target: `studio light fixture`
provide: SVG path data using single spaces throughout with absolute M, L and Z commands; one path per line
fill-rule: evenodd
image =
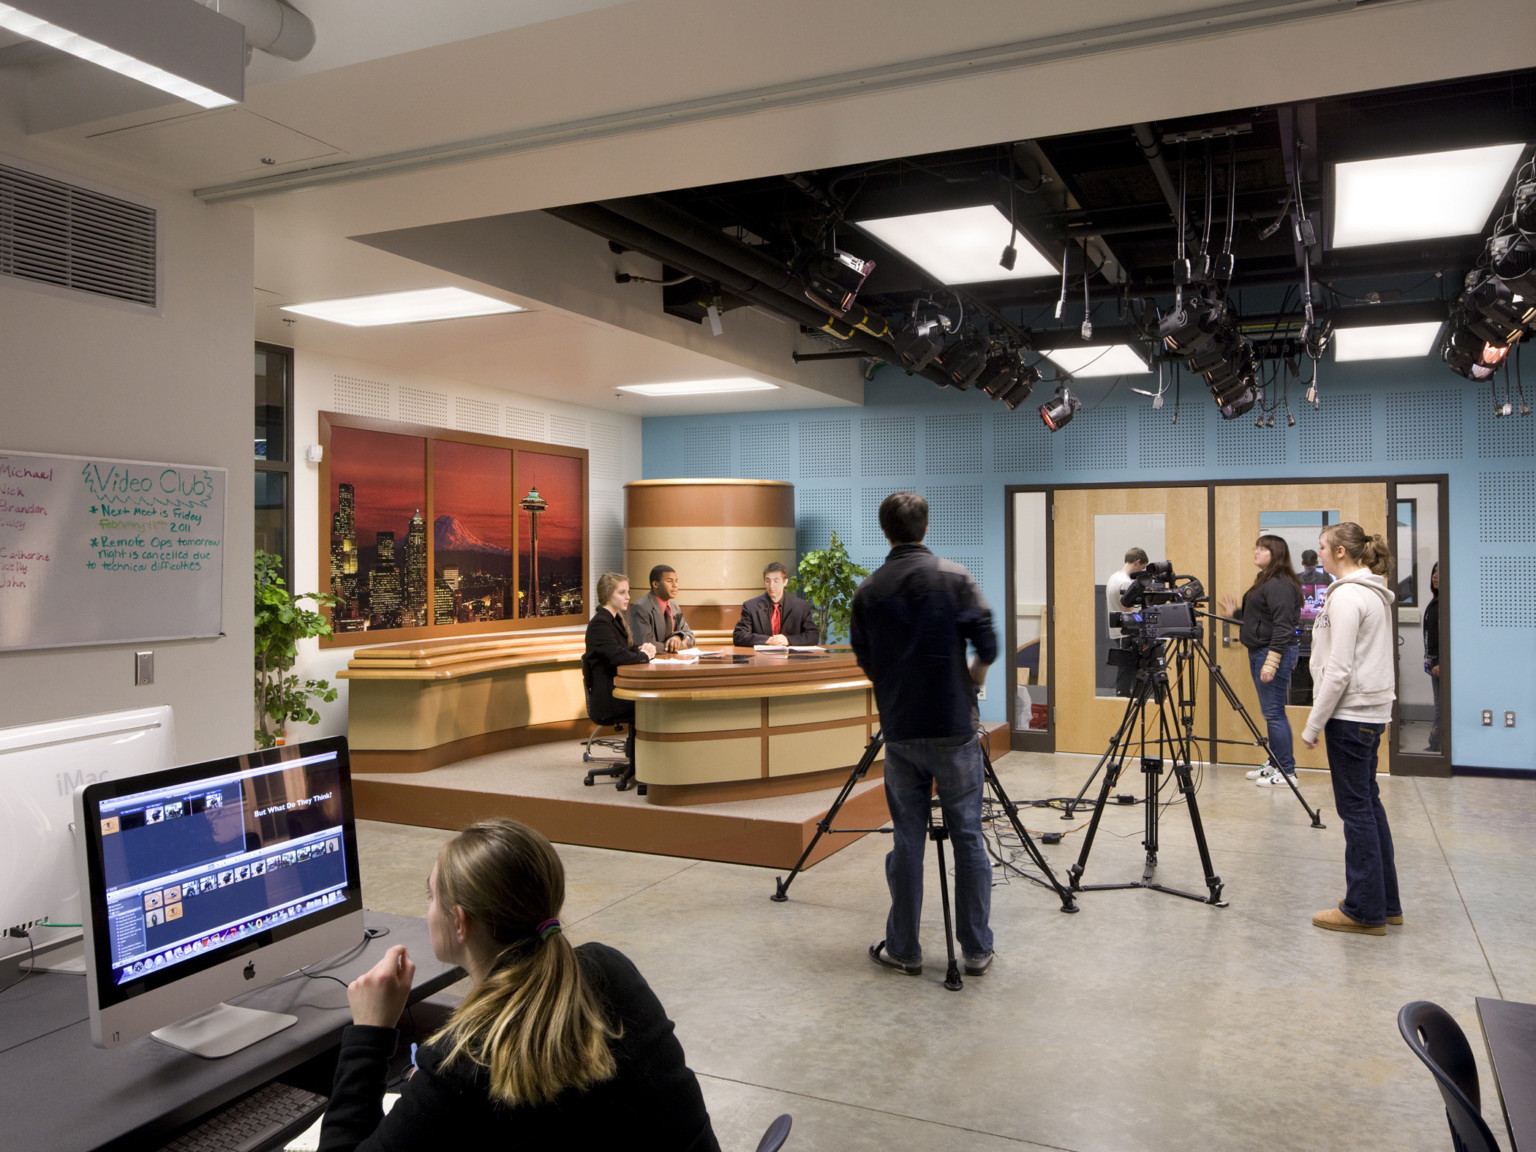
M 1508 354 L 1508 346 L 1491 344 L 1466 325 L 1464 313 L 1454 316 L 1440 347 L 1440 358 L 1451 370 L 1471 381 L 1481 383 L 1492 379 Z
M 1058 431 L 1071 421 L 1081 406 L 1081 402 L 1071 394 L 1067 385 L 1063 384 L 1048 403 L 1040 407 L 1039 414 L 1045 426 L 1053 432 Z
M 976 382 L 978 388 L 995 400 L 1001 401 L 1011 410 L 1016 410 L 1028 399 L 1034 386 L 1041 379 L 1041 374 L 1036 367 L 1024 364 L 1019 350 L 1010 350 L 993 355 L 987 362 Z
M 941 354 L 940 366 L 953 387 L 962 390 L 969 389 L 987 367 L 990 351 L 989 341 L 978 335 L 959 342 Z
M 517 312 L 525 310 L 520 306 L 455 287 L 434 288 L 328 300 L 282 306 L 283 311 L 355 327 L 378 326 L 432 321 Z
M 904 325 L 895 335 L 893 345 L 903 368 L 910 373 L 920 372 L 935 360 L 942 352 L 946 337 L 958 326 L 931 300 L 920 300 L 914 303 L 912 310 Z
M 1483 229 L 1525 145 L 1518 143 L 1335 164 L 1335 196 L 1332 247 L 1339 248 L 1473 234 Z
M 1335 361 L 1373 360 L 1416 357 L 1427 355 L 1434 350 L 1437 338 L 1443 325 L 1438 321 L 1418 323 L 1342 328 L 1334 332 Z
M 1145 374 L 1151 371 L 1149 365 L 1131 345 L 1118 344 L 1094 346 L 1075 346 L 1043 350 L 1043 354 L 1064 371 L 1075 377 L 1091 377 Z
M 724 379 L 684 381 L 616 386 L 617 390 L 651 397 L 694 396 L 772 390 L 778 390 L 778 385 L 750 378 L 728 378 Z
M 0 27 L 209 109 L 233 105 L 244 98 L 245 35 L 243 25 L 194 0 L 140 0 L 134 4 L 69 0 L 16 0 L 0 4 Z
M 945 285 L 1032 278 L 1056 275 L 1056 270 L 1040 252 L 1026 241 L 1016 242 L 1013 237 L 1013 224 L 994 205 L 988 205 L 859 221 L 856 225 Z M 997 253 L 1007 247 L 1015 248 L 1014 266 L 1001 267 Z

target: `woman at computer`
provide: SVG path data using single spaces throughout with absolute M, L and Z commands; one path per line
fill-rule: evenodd
M 1327 930 L 1385 936 L 1387 923 L 1403 923 L 1392 840 L 1376 780 L 1379 745 L 1394 702 L 1395 637 L 1390 610 L 1394 597 L 1384 578 L 1393 566 L 1390 550 L 1381 535 L 1367 536 L 1358 524 L 1347 522 L 1324 529 L 1318 546 L 1325 567 L 1336 580 L 1328 587 L 1313 638 L 1314 702 L 1301 738 L 1309 749 L 1322 737 L 1326 745 L 1336 807 L 1344 829 L 1346 893 L 1340 905 L 1315 914 L 1312 924 Z
M 381 1115 L 387 1064 L 399 1038 L 396 1027 L 411 988 L 414 966 L 402 946 L 391 947 L 378 964 L 347 987 L 354 1022 L 343 1034 L 332 1098 L 323 1123 L 321 1150 L 558 1148 L 575 1150 L 639 1146 L 690 1152 L 719 1152 L 702 1094 L 662 1005 L 629 958 L 599 942 L 572 946 L 558 920 L 564 897 L 564 872 L 556 851 L 539 832 L 503 817 L 472 824 L 444 846 L 428 879 L 428 926 L 436 958 L 463 967 L 474 986 L 444 1026 L 415 1052 L 416 1068 L 389 1114 Z
M 1303 597 L 1301 587 L 1292 565 L 1288 545 L 1282 537 L 1266 534 L 1259 537 L 1253 549 L 1253 562 L 1258 571 L 1252 584 L 1244 593 L 1241 602 L 1229 594 L 1220 599 L 1225 615 L 1241 620 L 1240 640 L 1249 653 L 1250 670 L 1266 724 L 1271 762 L 1248 774 L 1260 786 L 1283 786 L 1296 782 L 1292 732 L 1285 710 L 1292 673 L 1298 660 L 1298 627 Z

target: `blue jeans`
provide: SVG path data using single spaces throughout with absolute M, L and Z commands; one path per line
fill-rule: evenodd
M 886 743 L 884 772 L 885 792 L 893 824 L 893 846 L 886 858 L 886 875 L 891 897 L 885 940 L 887 954 L 895 960 L 918 964 L 922 957 L 919 935 L 922 902 L 924 861 L 933 787 L 935 783 L 954 856 L 956 933 L 964 956 L 977 959 L 993 951 L 993 935 L 988 924 L 993 869 L 984 844 L 980 821 L 985 777 L 981 749 L 974 733 L 966 736 Z
M 1272 680 L 1268 684 L 1261 682 L 1260 675 L 1270 648 L 1249 649 L 1251 673 L 1267 729 L 1266 735 L 1274 764 L 1286 774 L 1294 774 L 1296 769 L 1294 760 L 1292 731 L 1285 710 L 1291 676 L 1298 660 L 1299 648 L 1294 645 L 1286 649 Z
M 1346 897 L 1339 907 L 1354 920 L 1373 926 L 1385 924 L 1388 916 L 1402 915 L 1391 835 L 1376 779 L 1378 749 L 1385 725 L 1333 719 L 1323 727 L 1336 806 L 1343 825 L 1345 840 Z

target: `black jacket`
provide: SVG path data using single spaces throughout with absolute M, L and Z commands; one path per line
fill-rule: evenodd
M 613 699 L 613 683 L 617 668 L 623 665 L 648 662 L 648 657 L 631 644 L 618 619 L 605 607 L 599 607 L 590 620 L 585 635 L 586 650 L 582 660 L 584 681 L 590 684 L 590 718 L 597 723 L 607 722 L 609 718 L 620 719 L 633 715 L 633 702 Z
M 1275 577 L 1245 592 L 1236 616 L 1241 622 L 1240 640 L 1249 650 L 1270 649 L 1282 652 L 1300 642 L 1297 634 L 1302 600 L 1301 590 L 1282 577 Z
M 976 690 L 967 668 L 967 642 L 984 664 L 991 664 L 999 653 L 990 611 L 974 580 L 962 566 L 936 557 L 923 544 L 901 544 L 892 549 L 883 565 L 861 583 L 852 601 L 851 644 L 859 665 L 873 682 L 883 735 L 889 741 L 962 736 L 974 731 Z
M 1432 666 L 1440 664 L 1439 653 L 1439 611 L 1438 592 L 1432 596 L 1424 609 L 1422 617 L 1423 640 L 1426 662 Z
M 733 643 L 738 646 L 753 646 L 767 643 L 772 633 L 771 625 L 773 605 L 770 597 L 765 593 L 743 604 L 741 616 L 734 629 Z M 791 645 L 815 645 L 819 643 L 819 632 L 813 621 L 810 604 L 802 598 L 786 592 L 781 603 L 781 619 L 779 632 L 785 636 Z
M 611 947 L 589 942 L 576 950 L 586 976 L 592 980 L 611 1022 L 621 1034 L 610 1042 L 618 1066 L 616 1076 L 581 1093 L 568 1091 L 549 1104 L 511 1108 L 490 1101 L 488 1071 L 462 1060 L 444 1068 L 439 1051 L 428 1045 L 417 1050 L 417 1071 L 401 1087 L 401 1097 L 386 1117 L 381 1112 L 388 1063 L 400 1034 L 393 1028 L 350 1026 L 344 1030 L 330 1105 L 325 1116 L 320 1143 L 322 1152 L 353 1150 L 459 1149 L 469 1152 L 521 1149 L 604 1150 L 638 1146 L 678 1152 L 720 1152 L 697 1079 L 685 1063 L 684 1052 L 658 999 L 630 960 Z

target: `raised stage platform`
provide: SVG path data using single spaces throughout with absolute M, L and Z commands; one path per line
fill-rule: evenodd
M 584 787 L 580 742 L 540 744 L 488 754 L 424 772 L 402 773 L 353 773 L 354 808 L 358 818 L 425 827 L 456 829 L 481 818 L 500 814 L 528 823 L 556 842 L 788 869 L 815 835 L 816 825 L 835 799 L 846 774 L 826 789 L 781 796 L 673 807 L 650 804 L 633 790 L 622 792 L 600 779 L 593 787 Z M 876 829 L 889 819 L 878 765 L 858 784 L 838 819 L 839 826 Z M 859 839 L 854 834 L 823 836 L 811 864 Z M 992 742 L 994 758 L 1006 751 L 1007 732 L 1001 725 Z

